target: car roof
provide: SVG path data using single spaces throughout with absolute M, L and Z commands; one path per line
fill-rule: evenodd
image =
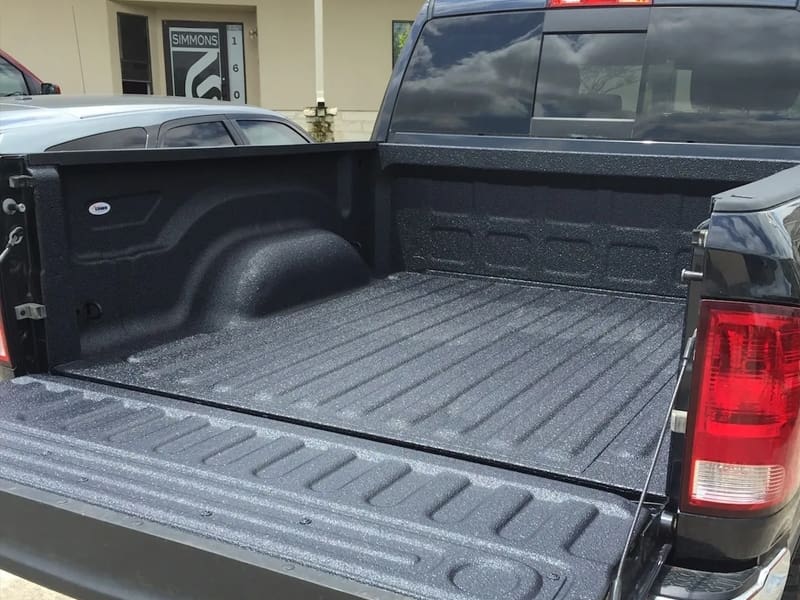
M 43 151 L 55 145 L 94 134 L 136 127 L 146 128 L 160 125 L 165 122 L 184 118 L 223 115 L 236 118 L 242 116 L 288 122 L 286 118 L 278 113 L 262 108 L 210 100 L 155 96 L 83 96 L 41 95 L 0 97 L 0 152 L 26 153 Z
M 36 96 L 13 96 L 0 98 L 0 127 L 7 123 L 30 119 L 35 121 L 41 118 L 70 120 L 113 116 L 134 113 L 169 113 L 171 119 L 175 113 L 184 113 L 188 116 L 210 114 L 231 114 L 235 113 L 269 115 L 279 117 L 278 113 L 255 107 L 211 100 L 142 95 L 101 96 L 34 95 Z

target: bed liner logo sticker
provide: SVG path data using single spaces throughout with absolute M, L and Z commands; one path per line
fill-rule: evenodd
M 111 205 L 106 202 L 95 202 L 89 206 L 88 210 L 91 215 L 96 216 L 101 216 L 107 214 L 111 211 Z

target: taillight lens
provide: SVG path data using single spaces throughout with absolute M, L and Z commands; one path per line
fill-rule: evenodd
M 584 7 L 621 6 L 627 6 L 648 5 L 652 5 L 652 0 L 548 0 L 547 6 L 551 8 Z
M 694 406 L 690 410 L 687 446 L 688 476 L 684 484 L 683 510 L 693 512 L 750 513 L 778 507 L 791 498 L 797 490 L 800 459 L 800 309 L 778 306 L 725 301 L 701 301 L 693 385 Z
M 0 364 L 7 366 L 11 366 L 10 352 L 9 349 L 6 336 L 5 327 L 2 316 L 2 307 L 0 307 Z

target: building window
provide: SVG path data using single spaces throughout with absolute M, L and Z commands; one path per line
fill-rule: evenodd
M 148 17 L 122 13 L 118 13 L 118 25 L 122 81 L 122 94 L 152 94 L 152 87 L 148 26 Z
M 411 21 L 392 21 L 392 50 L 393 56 L 392 62 L 393 68 L 396 63 L 400 54 L 408 40 L 413 22 Z

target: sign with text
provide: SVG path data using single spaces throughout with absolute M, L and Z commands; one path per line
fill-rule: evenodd
M 190 22 L 164 22 L 165 51 L 167 78 L 167 91 L 169 95 L 230 101 L 241 104 L 246 103 L 244 65 L 243 28 L 241 24 Z
M 245 83 L 243 39 L 243 26 L 240 24 L 229 24 L 226 26 L 227 40 L 228 76 L 230 100 L 235 103 L 244 104 L 246 88 Z

